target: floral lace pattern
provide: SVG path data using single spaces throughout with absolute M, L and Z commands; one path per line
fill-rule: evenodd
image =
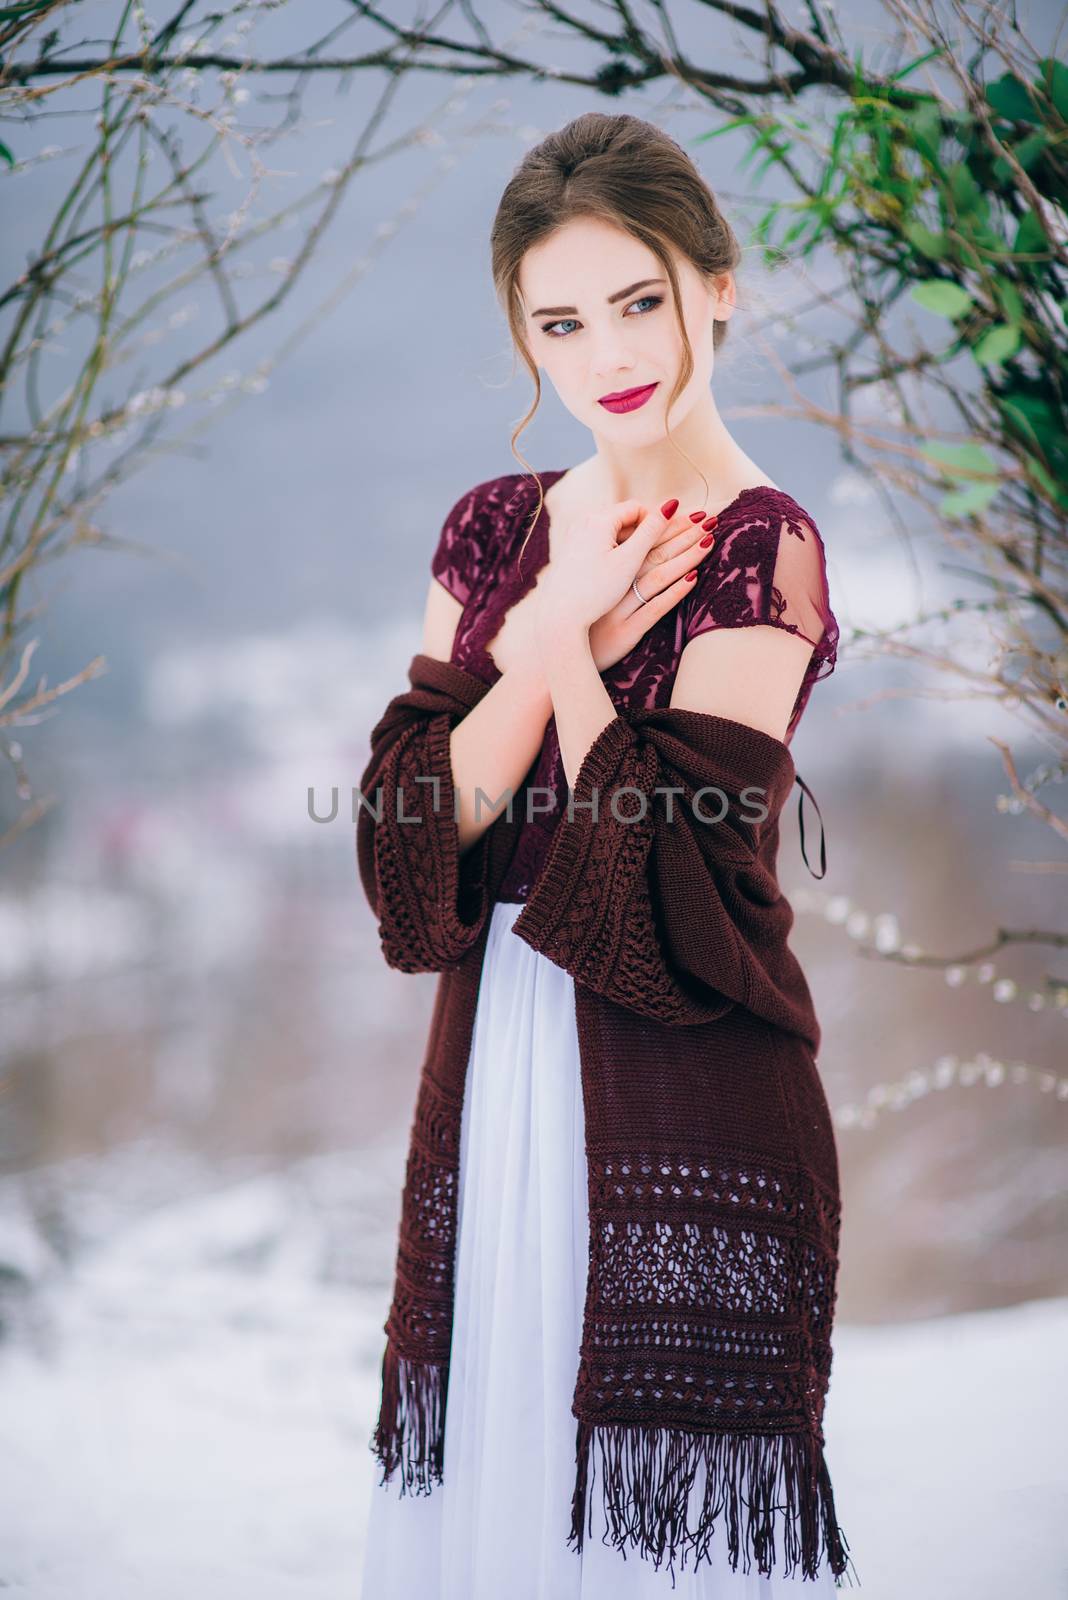
M 700 566 L 691 594 L 651 626 L 633 650 L 600 675 L 617 712 L 667 706 L 684 648 L 697 635 L 719 627 L 774 626 L 809 641 L 814 647 L 793 707 L 784 742 L 791 742 L 815 682 L 829 675 L 836 662 L 839 631 L 829 600 L 823 542 L 814 521 L 790 495 L 765 484 L 743 489 L 718 515 L 716 545 Z M 530 591 L 549 556 L 549 513 L 543 504 L 527 540 L 520 570 L 519 553 L 538 507 L 538 485 L 532 475 L 509 474 L 478 484 L 456 502 L 443 525 L 430 570 L 463 604 L 449 659 L 492 686 L 501 676 L 487 647 L 498 633 L 509 610 Z M 550 718 L 540 752 L 528 776 L 530 795 L 526 819 L 497 898 L 522 904 L 528 897 L 567 801 L 567 786 L 554 719 Z M 568 469 L 541 473 L 542 490 L 547 491 Z

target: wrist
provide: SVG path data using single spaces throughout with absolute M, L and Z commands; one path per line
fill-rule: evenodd
M 546 644 L 574 642 L 587 636 L 594 623 L 574 614 L 572 608 L 573 596 L 555 591 L 550 580 L 542 580 L 535 587 L 535 617 L 534 634 L 539 647 L 544 655 Z
M 509 665 L 502 674 L 502 679 L 507 682 L 510 694 L 514 695 L 523 705 L 535 708 L 542 713 L 546 724 L 552 714 L 553 705 L 546 674 L 540 656 L 535 652 Z
M 543 667 L 562 656 L 572 658 L 590 653 L 590 624 L 575 620 L 555 620 L 549 625 L 538 632 L 538 645 Z

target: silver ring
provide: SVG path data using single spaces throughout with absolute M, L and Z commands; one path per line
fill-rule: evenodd
M 632 581 L 632 587 L 637 597 L 642 604 L 648 603 L 646 597 L 642 596 L 636 582 L 636 577 Z

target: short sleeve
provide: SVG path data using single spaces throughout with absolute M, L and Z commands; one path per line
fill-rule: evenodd
M 488 546 L 490 519 L 485 492 L 487 485 L 477 484 L 458 499 L 445 518 L 431 563 L 431 572 L 454 598 L 466 605 L 483 571 Z
M 792 498 L 779 490 L 749 497 L 725 517 L 723 529 L 709 557 L 699 567 L 693 593 L 682 602 L 683 644 L 714 628 L 762 625 L 777 627 L 812 642 L 813 652 L 805 677 L 805 688 L 834 671 L 840 632 L 830 604 L 824 544 L 813 519 Z

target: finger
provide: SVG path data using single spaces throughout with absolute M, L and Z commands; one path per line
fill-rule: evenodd
M 630 646 L 631 649 L 657 621 L 677 606 L 693 589 L 694 580 L 687 581 L 685 576 L 676 580 L 641 604 L 636 602 L 633 611 L 628 614 L 627 621 L 634 630 Z
M 635 573 L 646 562 L 653 547 L 662 539 L 677 513 L 677 502 L 664 502 L 669 511 L 666 516 L 663 506 L 648 511 L 633 530 L 627 543 L 627 555 L 634 563 L 632 569 Z
M 642 503 L 635 501 L 619 502 L 619 508 L 630 506 L 632 510 L 625 522 L 621 523 L 617 521 L 612 524 L 616 531 L 617 545 L 625 542 L 648 513 L 648 508 Z
M 718 518 L 713 514 L 702 522 L 694 523 L 687 517 L 683 527 L 666 533 L 662 539 L 653 545 L 648 557 L 651 569 L 661 565 L 682 552 L 692 551 L 696 553 L 699 545 L 712 533 L 714 538 Z
M 647 513 L 647 508 L 637 499 L 628 499 L 611 504 L 606 514 L 606 524 L 611 531 L 616 543 L 622 543 L 640 526 Z
M 705 520 L 705 512 L 680 513 L 677 500 L 666 502 L 659 508 L 659 517 L 656 508 L 650 508 L 635 500 L 619 502 L 611 510 L 627 516 L 627 525 L 621 529 L 617 523 L 612 523 L 617 532 L 617 544 L 622 543 L 633 534 L 646 518 L 651 518 L 654 524 L 659 524 L 659 536 L 655 543 L 662 544 L 668 539 L 681 539 L 684 534 L 692 533 L 695 524 Z M 665 519 L 664 508 L 672 504 L 675 508 Z
M 658 616 L 662 616 L 672 609 L 692 592 L 697 577 L 691 579 L 687 574 L 667 586 L 656 598 L 656 603 L 658 607 Z
M 715 548 L 714 541 L 706 547 L 693 539 L 691 531 L 690 542 L 668 559 L 657 563 L 653 558 L 657 552 L 651 554 L 648 566 L 641 571 L 637 578 L 638 588 L 647 601 L 657 596 L 692 570 L 697 570 Z M 629 598 L 635 609 L 642 604 L 631 588 Z M 708 538 L 707 534 L 701 532 L 701 539 Z
M 643 541 L 647 549 L 659 549 L 670 543 L 672 549 L 678 548 L 693 532 L 695 526 L 691 513 L 680 514 L 678 500 L 674 498 L 649 511 L 634 531 L 634 535 Z M 675 539 L 679 541 L 679 545 L 674 544 Z

